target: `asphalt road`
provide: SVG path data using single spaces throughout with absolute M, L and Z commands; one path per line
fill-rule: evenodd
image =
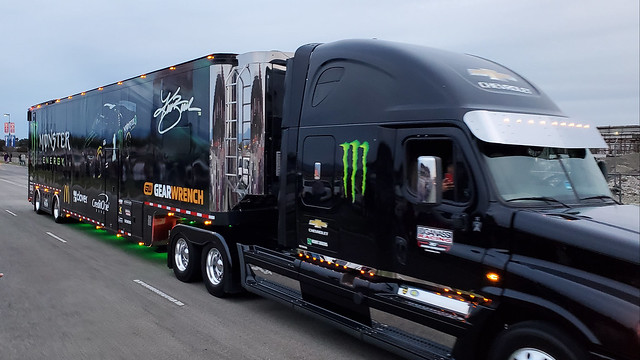
M 392 354 L 366 344 L 334 328 L 276 302 L 250 295 L 237 296 L 230 299 L 219 299 L 209 295 L 202 283 L 185 284 L 177 280 L 166 266 L 166 254 L 133 244 L 82 223 L 55 224 L 51 216 L 36 214 L 27 199 L 27 168 L 3 163 L 0 167 L 0 272 L 5 274 L 0 280 L 0 359 L 297 359 L 395 359 Z

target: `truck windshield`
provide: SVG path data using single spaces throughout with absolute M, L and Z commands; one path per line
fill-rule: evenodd
M 502 199 L 508 202 L 542 202 L 553 205 L 577 204 L 597 201 L 602 202 L 612 202 L 613 198 L 604 177 L 594 158 L 588 149 L 572 149 L 498 144 L 482 142 L 481 149 L 483 156 L 495 182 L 497 190 Z

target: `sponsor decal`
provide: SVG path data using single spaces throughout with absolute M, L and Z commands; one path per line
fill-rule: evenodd
M 467 70 L 470 75 L 477 76 L 483 76 L 487 77 L 491 80 L 498 81 L 512 81 L 517 82 L 517 79 L 512 76 L 508 74 L 501 73 L 497 71 L 488 69 L 480 68 L 482 69 L 469 69 Z
M 318 246 L 327 247 L 329 246 L 327 242 L 314 239 L 308 238 L 307 239 L 307 245 L 314 245 Z
M 422 226 L 417 226 L 417 243 L 419 247 L 426 251 L 430 252 L 439 253 L 449 251 L 453 243 L 453 232 L 449 230 L 443 229 L 433 228 Z
M 145 182 L 143 190 L 145 195 L 150 196 L 152 195 L 159 198 L 167 199 L 202 205 L 204 204 L 204 190 L 161 184 L 154 184 L 150 182 Z
M 490 90 L 502 90 L 526 94 L 533 94 L 533 91 L 529 88 L 506 84 L 504 82 L 518 82 L 517 78 L 511 75 L 489 69 L 481 68 L 479 69 L 467 69 L 468 74 L 473 76 L 486 77 L 490 81 L 478 81 L 477 84 L 480 88 Z M 500 82 L 493 82 L 498 81 Z
M 104 193 L 100 193 L 97 199 L 92 199 L 91 204 L 92 207 L 96 209 L 97 212 L 99 212 L 103 213 L 109 211 L 110 204 L 109 201 L 108 195 Z
M 181 95 L 179 93 L 181 88 L 179 86 L 174 93 L 169 92 L 166 97 L 163 98 L 161 92 L 161 98 L 162 106 L 155 111 L 153 115 L 154 119 L 159 117 L 158 126 L 158 133 L 163 134 L 174 128 L 181 120 L 182 115 L 186 110 L 191 112 L 195 111 L 200 112 L 202 108 L 192 107 L 194 97 L 188 100 L 183 100 Z M 177 119 L 170 125 L 166 126 L 163 122 L 165 116 L 175 111 L 178 113 Z
M 369 143 L 356 140 L 353 141 L 344 143 L 339 145 L 343 151 L 343 155 L 342 159 L 343 163 L 343 187 L 347 199 L 351 196 L 352 203 L 355 203 L 355 198 L 357 190 L 357 183 L 356 179 L 359 165 L 361 165 L 362 175 L 362 179 L 360 185 L 362 195 L 364 196 L 366 189 L 367 161 L 367 157 L 369 149 Z M 358 160 L 361 154 L 361 161 Z M 359 152 L 361 148 L 363 152 Z M 349 158 L 352 160 L 349 162 Z
M 63 187 L 63 202 L 68 203 L 70 202 L 70 192 L 69 185 L 65 184 Z
M 72 195 L 73 195 L 73 199 L 72 197 L 74 203 L 78 202 L 85 203 L 85 205 L 88 201 L 88 196 L 76 190 L 73 190 Z
M 39 135 L 39 141 L 41 149 L 43 152 L 48 150 L 53 151 L 57 149 L 64 149 L 71 150 L 69 140 L 70 134 L 67 130 L 67 132 L 58 132 L 44 133 Z
M 153 183 L 149 182 L 146 182 L 145 181 L 143 190 L 145 195 L 149 196 L 153 194 Z
M 309 222 L 308 224 L 318 229 L 327 228 L 328 226 L 328 224 L 327 223 L 322 221 L 323 220 L 315 219 L 313 220 L 309 220 Z
M 47 164 L 60 166 L 64 166 L 66 165 L 66 161 L 64 157 L 58 156 L 43 156 L 42 159 L 42 164 Z
M 308 232 L 324 236 L 328 236 L 328 232 L 327 231 L 319 230 L 314 228 L 310 228 L 309 227 Z
M 478 82 L 478 86 L 479 86 L 484 89 L 489 89 L 504 90 L 523 93 L 528 94 L 532 94 L 532 93 L 531 89 L 527 88 L 519 87 L 511 85 L 483 82 Z
M 123 127 L 123 133 L 128 134 L 134 129 L 137 124 L 137 115 L 133 115 L 135 116 Z

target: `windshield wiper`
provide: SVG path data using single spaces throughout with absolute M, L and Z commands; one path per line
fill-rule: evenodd
M 505 202 L 520 201 L 535 200 L 540 201 L 544 201 L 548 203 L 557 203 L 567 208 L 571 208 L 571 207 L 556 199 L 551 197 L 545 197 L 542 196 L 538 197 L 529 197 L 515 198 L 507 200 Z
M 592 196 L 578 199 L 582 201 L 583 200 L 600 199 L 604 201 L 605 200 L 610 200 L 617 204 L 621 204 L 612 197 L 607 195 L 600 195 L 596 196 Z

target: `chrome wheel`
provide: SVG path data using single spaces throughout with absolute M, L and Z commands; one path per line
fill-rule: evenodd
M 222 254 L 215 248 L 211 248 L 207 254 L 206 262 L 205 263 L 206 275 L 209 281 L 214 285 L 218 285 L 222 282 L 224 275 L 224 263 Z
M 61 218 L 61 209 L 59 200 L 56 195 L 56 197 L 54 198 L 53 215 L 54 221 L 59 222 L 60 222 Z
M 512 354 L 510 355 L 508 359 L 513 360 L 556 360 L 554 357 L 538 349 L 530 348 L 522 348 L 517 350 Z
M 189 265 L 189 248 L 187 243 L 185 239 L 181 238 L 176 241 L 174 252 L 174 262 L 178 270 L 182 272 L 186 271 Z

